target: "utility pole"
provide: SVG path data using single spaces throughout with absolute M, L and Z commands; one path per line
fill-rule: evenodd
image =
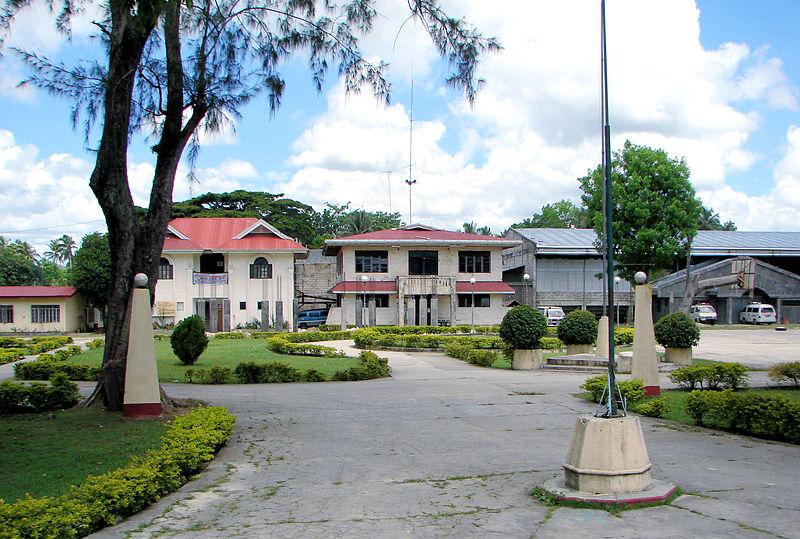
M 408 178 L 404 181 L 409 187 L 409 216 L 408 225 L 412 225 L 412 187 L 417 181 L 412 178 L 412 163 L 413 141 L 413 111 L 414 89 L 413 68 L 412 64 L 411 89 L 410 109 L 409 148 Z

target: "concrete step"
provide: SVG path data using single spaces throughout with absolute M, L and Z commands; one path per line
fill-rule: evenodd
M 542 366 L 542 370 L 557 371 L 582 372 L 593 373 L 600 373 L 607 372 L 607 367 L 590 366 L 570 365 L 555 365 L 547 364 Z
M 557 357 L 552 357 L 547 360 L 547 364 L 550 365 L 589 366 L 607 368 L 607 360 L 604 358 L 581 358 L 570 356 L 563 357 L 559 356 Z

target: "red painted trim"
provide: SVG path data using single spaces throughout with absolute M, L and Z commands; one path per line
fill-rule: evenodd
M 645 392 L 646 396 L 657 396 L 661 394 L 661 391 L 660 386 L 656 385 L 657 386 L 645 386 Z
M 662 502 L 672 496 L 676 491 L 677 487 L 673 486 L 668 491 L 661 495 L 651 496 L 644 496 L 632 498 L 598 498 L 594 496 L 581 497 L 579 496 L 559 496 L 558 499 L 565 501 L 572 501 L 589 503 L 604 504 L 629 505 L 641 504 L 658 502 Z
M 124 416 L 133 419 L 146 419 L 158 417 L 161 415 L 162 411 L 161 402 L 156 403 L 146 403 L 124 404 L 123 408 Z

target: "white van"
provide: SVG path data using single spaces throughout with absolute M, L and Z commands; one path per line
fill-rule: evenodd
M 699 323 L 705 323 L 713 325 L 717 320 L 717 313 L 711 305 L 707 304 L 697 304 L 691 306 L 689 315 L 692 320 Z
M 778 322 L 775 309 L 771 305 L 767 304 L 754 303 L 748 305 L 740 312 L 739 319 L 741 323 L 745 323 L 758 324 L 763 323 L 765 324 Z
M 539 311 L 544 315 L 547 320 L 547 326 L 558 326 L 565 316 L 564 310 L 560 307 L 538 307 Z

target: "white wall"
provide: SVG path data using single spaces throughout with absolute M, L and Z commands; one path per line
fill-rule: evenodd
M 463 248 L 455 247 L 432 247 L 428 248 L 423 246 L 414 247 L 362 246 L 343 246 L 342 250 L 344 275 L 341 280 L 359 280 L 363 274 L 374 281 L 394 281 L 397 276 L 408 276 L 408 252 L 412 250 L 435 250 L 439 252 L 438 267 L 438 276 L 457 276 L 458 281 L 467 281 L 472 277 L 479 281 L 502 281 L 502 249 L 486 247 Z M 355 271 L 355 250 L 388 250 L 388 273 L 363 273 Z M 491 273 L 459 273 L 458 255 L 460 251 L 491 251 Z

